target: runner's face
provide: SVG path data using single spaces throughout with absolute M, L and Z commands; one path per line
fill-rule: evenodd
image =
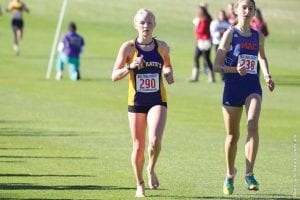
M 237 14 L 239 19 L 247 20 L 251 21 L 250 20 L 255 14 L 255 7 L 253 3 L 249 0 L 245 0 L 241 1 L 238 5 L 237 10 Z
M 136 26 L 136 28 L 139 33 L 139 35 L 146 37 L 151 36 L 152 38 L 152 34 L 155 27 L 155 23 L 154 19 L 152 15 L 148 13 L 144 13 L 146 14 L 142 14 L 137 17 Z

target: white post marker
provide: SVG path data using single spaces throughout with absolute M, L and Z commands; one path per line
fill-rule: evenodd
M 64 16 L 66 9 L 68 0 L 63 0 L 63 2 L 60 13 L 59 19 L 57 25 L 54 39 L 50 56 L 47 69 L 46 78 L 46 79 L 50 79 L 53 64 L 56 48 L 59 38 L 59 36 L 61 29 L 62 24 L 64 17 Z
M 293 138 L 293 143 L 294 157 L 293 159 L 294 163 L 293 161 L 294 166 L 293 171 L 293 198 L 297 199 L 295 198 L 297 198 L 297 138 L 296 133 Z

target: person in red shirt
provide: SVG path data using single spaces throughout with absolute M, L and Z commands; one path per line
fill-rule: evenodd
M 212 63 L 210 57 L 210 52 L 212 44 L 211 45 L 210 24 L 212 20 L 211 16 L 208 12 L 207 7 L 200 4 L 197 8 L 197 17 L 193 19 L 193 23 L 195 26 L 195 38 L 197 43 L 194 54 L 194 65 L 191 78 L 188 80 L 191 82 L 198 82 L 199 78 L 199 70 L 200 66 L 199 61 L 200 56 L 203 56 L 204 62 L 205 64 L 208 68 L 209 82 L 215 82 L 214 71 L 213 73 L 212 67 Z
M 250 24 L 251 28 L 259 32 L 260 33 L 262 33 L 264 37 L 267 37 L 269 34 L 268 28 L 266 22 L 264 20 L 260 9 L 257 9 L 256 12 L 255 16 L 251 19 Z

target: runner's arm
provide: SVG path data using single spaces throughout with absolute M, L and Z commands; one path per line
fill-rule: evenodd
M 172 68 L 170 56 L 170 48 L 166 43 L 162 41 L 158 41 L 161 49 L 163 53 L 164 59 L 164 63 L 163 70 L 165 78 L 168 83 L 169 84 L 173 84 L 174 82 L 173 68 Z
M 123 78 L 128 74 L 130 70 L 128 67 L 124 67 L 126 64 L 129 57 L 133 50 L 134 46 L 131 42 L 125 42 L 120 48 L 117 58 L 115 62 L 114 68 L 112 74 L 112 81 L 117 81 Z
M 230 28 L 228 29 L 227 29 L 222 38 L 220 42 L 220 44 L 216 54 L 215 60 L 213 68 L 215 72 L 224 73 L 238 73 L 237 69 L 238 68 L 234 67 L 225 66 L 224 63 L 226 55 L 229 50 L 232 40 L 232 33 Z
M 260 34 L 260 38 L 259 53 L 258 58 L 262 72 L 263 72 L 264 77 L 270 74 L 269 71 L 268 62 L 265 54 L 264 45 L 264 38 L 262 34 Z
M 263 73 L 265 81 L 269 90 L 272 91 L 274 90 L 275 86 L 275 84 L 273 80 L 272 79 L 271 75 L 269 71 L 268 61 L 266 55 L 265 56 L 264 45 L 264 37 L 261 33 L 260 35 L 260 38 L 259 53 L 258 57 L 261 69 Z
M 24 2 L 23 5 L 23 10 L 28 13 L 30 12 L 30 11 L 26 4 Z

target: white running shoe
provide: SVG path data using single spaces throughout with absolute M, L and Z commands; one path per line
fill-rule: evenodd
M 14 52 L 15 50 L 17 57 L 20 53 L 20 49 L 18 45 L 14 44 L 13 46 Z
M 138 185 L 137 186 L 135 197 L 140 198 L 146 197 L 145 196 L 145 187 L 144 182 Z
M 148 184 L 150 189 L 158 189 L 159 185 L 159 181 L 157 176 L 156 176 L 155 172 L 151 173 L 150 172 L 149 168 L 147 171 L 148 173 Z
M 59 70 L 56 74 L 56 80 L 58 81 L 62 80 L 63 76 L 62 72 L 60 71 Z

